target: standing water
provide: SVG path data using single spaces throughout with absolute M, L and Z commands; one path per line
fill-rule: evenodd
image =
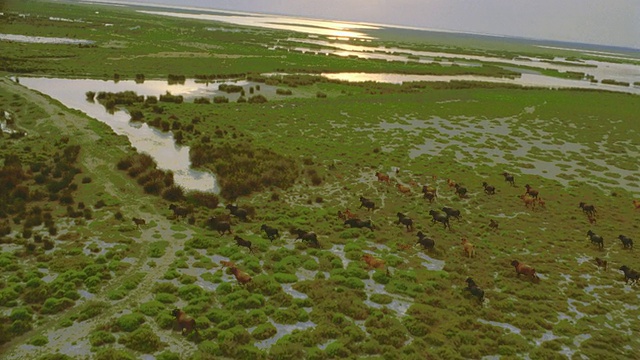
M 186 190 L 194 190 L 218 193 L 219 189 L 215 178 L 211 173 L 190 169 L 189 147 L 176 145 L 171 133 L 165 133 L 151 127 L 144 123 L 131 123 L 129 114 L 125 111 L 118 110 L 111 114 L 100 103 L 87 101 L 85 92 L 92 91 L 97 93 L 102 91 L 109 92 L 134 91 L 141 95 L 150 96 L 159 96 L 169 91 L 174 95 L 190 95 L 199 90 L 204 84 L 187 83 L 183 85 L 168 85 L 166 81 L 146 81 L 141 84 L 137 84 L 133 81 L 123 81 L 119 82 L 96 80 L 59 79 L 47 78 L 20 78 L 20 84 L 47 95 L 63 103 L 68 107 L 81 111 L 89 116 L 110 126 L 117 135 L 126 135 L 130 142 L 138 151 L 149 154 L 156 162 L 160 169 L 173 171 L 175 182 Z

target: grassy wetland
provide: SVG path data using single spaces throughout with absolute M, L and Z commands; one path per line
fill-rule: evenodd
M 638 240 L 640 212 L 631 201 L 640 198 L 638 94 L 580 89 L 549 89 L 470 81 L 407 82 L 400 84 L 330 80 L 320 74 L 347 72 L 456 76 L 517 77 L 532 67 L 500 64 L 495 58 L 535 57 L 549 61 L 549 76 L 566 76 L 557 63 L 586 64 L 594 58 L 588 53 L 537 47 L 513 41 L 375 29 L 376 40 L 342 40 L 344 44 L 406 49 L 404 61 L 324 54 L 334 39 L 313 37 L 324 42 L 296 50 L 306 33 L 139 13 L 135 8 L 46 1 L 23 1 L 6 4 L 0 17 L 0 33 L 89 41 L 80 43 L 2 41 L 0 95 L 0 357 L 8 359 L 356 359 L 631 359 L 639 352 L 640 304 L 637 286 L 626 284 L 621 265 L 638 270 L 638 256 L 618 240 L 619 234 Z M 191 165 L 215 175 L 220 192 L 188 191 L 124 136 L 51 94 L 29 88 L 29 76 L 149 84 L 156 80 L 187 84 L 193 79 L 216 88 L 216 92 L 144 95 L 91 89 L 78 100 L 130 115 L 132 126 L 148 126 L 188 147 Z M 181 334 L 172 310 L 179 308 L 195 320 L 198 333 Z M 431 210 L 460 209 L 460 219 L 450 217 L 450 229 L 432 221 Z M 336 214 L 348 210 L 374 227 L 350 227 Z M 515 273 L 513 259 L 536 268 L 539 282 Z M 526 183 L 540 192 L 535 207 L 526 206 L 522 199 Z M 466 290 L 468 276 L 485 292 L 483 303 Z M 236 204 L 249 212 L 246 222 L 228 212 L 228 204 Z M 298 229 L 316 233 L 318 243 L 296 240 Z M 433 250 L 416 244 L 418 231 L 435 241 Z M 230 270 L 231 262 L 252 280 L 243 285 Z M 438 196 L 432 203 L 421 192 L 423 184 L 435 188 Z M 449 53 L 449 57 L 427 59 L 410 51 Z M 368 254 L 384 261 L 384 268 L 374 268 L 362 259 Z M 603 249 L 587 239 L 589 229 L 604 238 Z M 589 218 L 578 205 L 582 202 L 596 206 L 597 214 Z M 475 255 L 468 258 L 460 241 L 465 238 L 474 245 Z M 489 56 L 491 61 L 457 59 L 458 54 Z M 413 219 L 412 230 L 399 223 L 398 212 Z M 458 196 L 448 179 L 468 189 L 465 197 Z M 271 241 L 262 229 L 263 224 L 279 230 Z M 376 203 L 373 212 L 361 206 L 360 196 Z M 218 232 L 218 224 L 228 221 L 232 234 Z M 493 196 L 484 192 L 483 181 L 497 188 Z M 505 181 L 503 172 L 514 174 L 515 187 Z M 236 236 L 251 242 L 251 248 L 237 245 Z M 608 268 L 598 267 L 595 257 L 608 261 Z M 389 176 L 389 183 L 377 180 L 376 173 Z M 169 210 L 171 203 L 185 212 Z

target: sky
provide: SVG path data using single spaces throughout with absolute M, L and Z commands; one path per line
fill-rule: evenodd
M 133 3 L 169 4 L 176 6 L 192 6 L 228 10 L 299 16 L 323 19 L 364 22 L 488 34 L 626 47 L 640 49 L 640 0 L 312 0 L 126 0 Z

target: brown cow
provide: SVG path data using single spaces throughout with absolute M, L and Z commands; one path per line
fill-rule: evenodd
M 532 267 L 520 262 L 516 260 L 514 260 L 510 263 L 513 267 L 514 265 L 518 278 L 520 274 L 523 274 L 530 277 L 534 280 L 539 280 L 539 278 L 536 273 L 536 270 Z
M 362 258 L 367 264 L 369 268 L 382 269 L 383 269 L 385 264 L 384 260 L 377 258 L 370 254 L 364 254 Z
M 475 249 L 474 245 L 465 238 L 462 238 L 462 242 L 463 250 L 466 256 L 470 258 L 475 256 Z
M 407 186 L 405 186 L 399 183 L 398 182 L 396 186 L 399 191 L 404 194 L 410 194 L 411 192 L 411 188 Z
M 384 182 L 388 184 L 390 184 L 390 178 L 388 174 L 385 174 L 380 172 L 376 172 L 375 175 L 377 177 L 378 181 Z
M 198 331 L 196 325 L 196 321 L 190 316 L 181 310 L 176 308 L 172 311 L 172 315 L 176 318 L 179 328 L 183 336 L 187 335 L 193 331 L 198 336 Z

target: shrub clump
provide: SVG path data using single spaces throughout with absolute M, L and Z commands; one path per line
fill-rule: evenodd
M 139 328 L 141 324 L 145 323 L 145 319 L 143 315 L 138 313 L 132 313 L 130 314 L 126 314 L 122 316 L 116 320 L 115 325 L 116 325 L 115 330 L 125 331 L 126 332 L 130 332 L 134 331 Z
M 285 189 L 293 185 L 298 176 L 298 168 L 295 161 L 267 149 L 256 149 L 247 143 L 236 146 L 227 143 L 219 145 L 201 144 L 192 146 L 190 152 L 190 159 L 193 167 L 205 166 L 212 169 L 220 182 L 221 194 L 224 198 L 231 200 L 275 186 Z
M 276 89 L 276 94 L 281 95 L 292 95 L 292 91 L 289 89 L 285 89 L 280 88 Z
M 164 344 L 160 340 L 158 336 L 149 326 L 143 326 L 126 335 L 122 336 L 117 342 L 124 344 L 128 348 L 145 353 L 153 353 L 162 348 Z
M 248 102 L 249 103 L 266 103 L 267 101 L 266 97 L 263 97 L 265 96 L 258 94 L 260 95 L 256 95 L 249 97 Z
M 97 331 L 92 333 L 89 337 L 89 341 L 92 346 L 97 347 L 107 344 L 115 343 L 116 339 L 114 335 L 108 332 L 104 331 Z
M 227 93 L 238 93 L 242 91 L 243 89 L 243 87 L 238 85 L 230 84 L 220 84 L 218 89 Z

